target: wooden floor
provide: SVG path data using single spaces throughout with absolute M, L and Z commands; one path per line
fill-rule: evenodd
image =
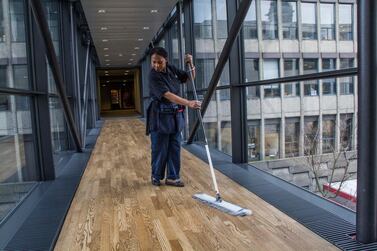
M 234 217 L 202 204 L 190 197 L 196 192 L 211 192 L 208 165 L 186 151 L 182 151 L 182 177 L 186 184 L 185 188 L 178 188 L 165 186 L 155 187 L 150 184 L 150 140 L 144 135 L 145 128 L 143 123 L 138 120 L 112 120 L 105 123 L 65 221 L 64 225 L 54 250 L 207 250 L 337 250 L 336 248 L 275 208 L 216 171 L 220 188 L 225 200 L 253 209 L 253 215 L 245 217 Z

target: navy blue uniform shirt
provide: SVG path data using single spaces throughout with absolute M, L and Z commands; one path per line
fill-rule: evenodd
M 176 95 L 179 95 L 180 89 L 180 83 L 186 82 L 189 77 L 188 73 L 179 69 L 172 65 L 167 64 L 166 72 L 158 72 L 153 69 L 151 69 L 149 76 L 149 82 L 150 96 L 152 99 L 156 99 L 165 103 L 169 103 L 171 102 L 162 96 L 169 91 Z
M 163 97 L 166 92 L 170 92 L 176 95 L 180 95 L 180 84 L 186 82 L 189 77 L 188 73 L 179 69 L 172 65 L 167 65 L 165 72 L 158 72 L 153 69 L 152 68 L 149 74 L 149 86 L 151 102 L 147 110 L 146 132 L 147 136 L 151 131 L 156 131 L 156 120 L 157 122 L 156 113 L 156 109 L 160 109 L 159 108 L 160 103 L 171 104 L 169 100 Z

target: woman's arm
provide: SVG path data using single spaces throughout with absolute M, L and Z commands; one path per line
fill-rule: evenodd
M 195 79 L 196 74 L 195 67 L 193 63 L 193 59 L 192 55 L 188 54 L 186 54 L 185 57 L 185 63 L 188 64 L 190 69 L 189 69 L 192 73 L 193 79 Z
M 201 107 L 201 103 L 200 101 L 192 100 L 188 100 L 172 93 L 172 92 L 169 91 L 165 93 L 164 94 L 163 96 L 170 101 L 174 103 L 179 104 L 184 106 L 188 106 L 190 108 L 194 109 L 198 109 Z

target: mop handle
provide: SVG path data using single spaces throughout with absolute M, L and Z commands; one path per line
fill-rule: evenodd
M 221 200 L 220 194 L 217 183 L 211 157 L 210 154 L 208 145 L 208 141 L 206 135 L 204 127 L 203 120 L 200 109 L 196 109 L 197 115 L 199 119 L 199 121 L 203 131 L 205 143 L 205 147 L 208 160 L 213 183 L 216 194 L 218 200 Z M 191 68 L 189 66 L 189 74 L 192 85 L 194 97 L 195 100 L 198 101 L 198 99 L 195 86 L 194 79 L 193 77 Z

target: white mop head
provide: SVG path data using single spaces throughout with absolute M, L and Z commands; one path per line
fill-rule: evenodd
M 224 200 L 218 201 L 216 201 L 216 198 L 209 195 L 202 193 L 198 193 L 200 194 L 195 194 L 194 193 L 193 198 L 198 199 L 198 200 L 222 211 L 230 214 L 234 216 L 242 216 L 251 215 L 252 211 L 248 209 L 243 208 L 225 201 Z

